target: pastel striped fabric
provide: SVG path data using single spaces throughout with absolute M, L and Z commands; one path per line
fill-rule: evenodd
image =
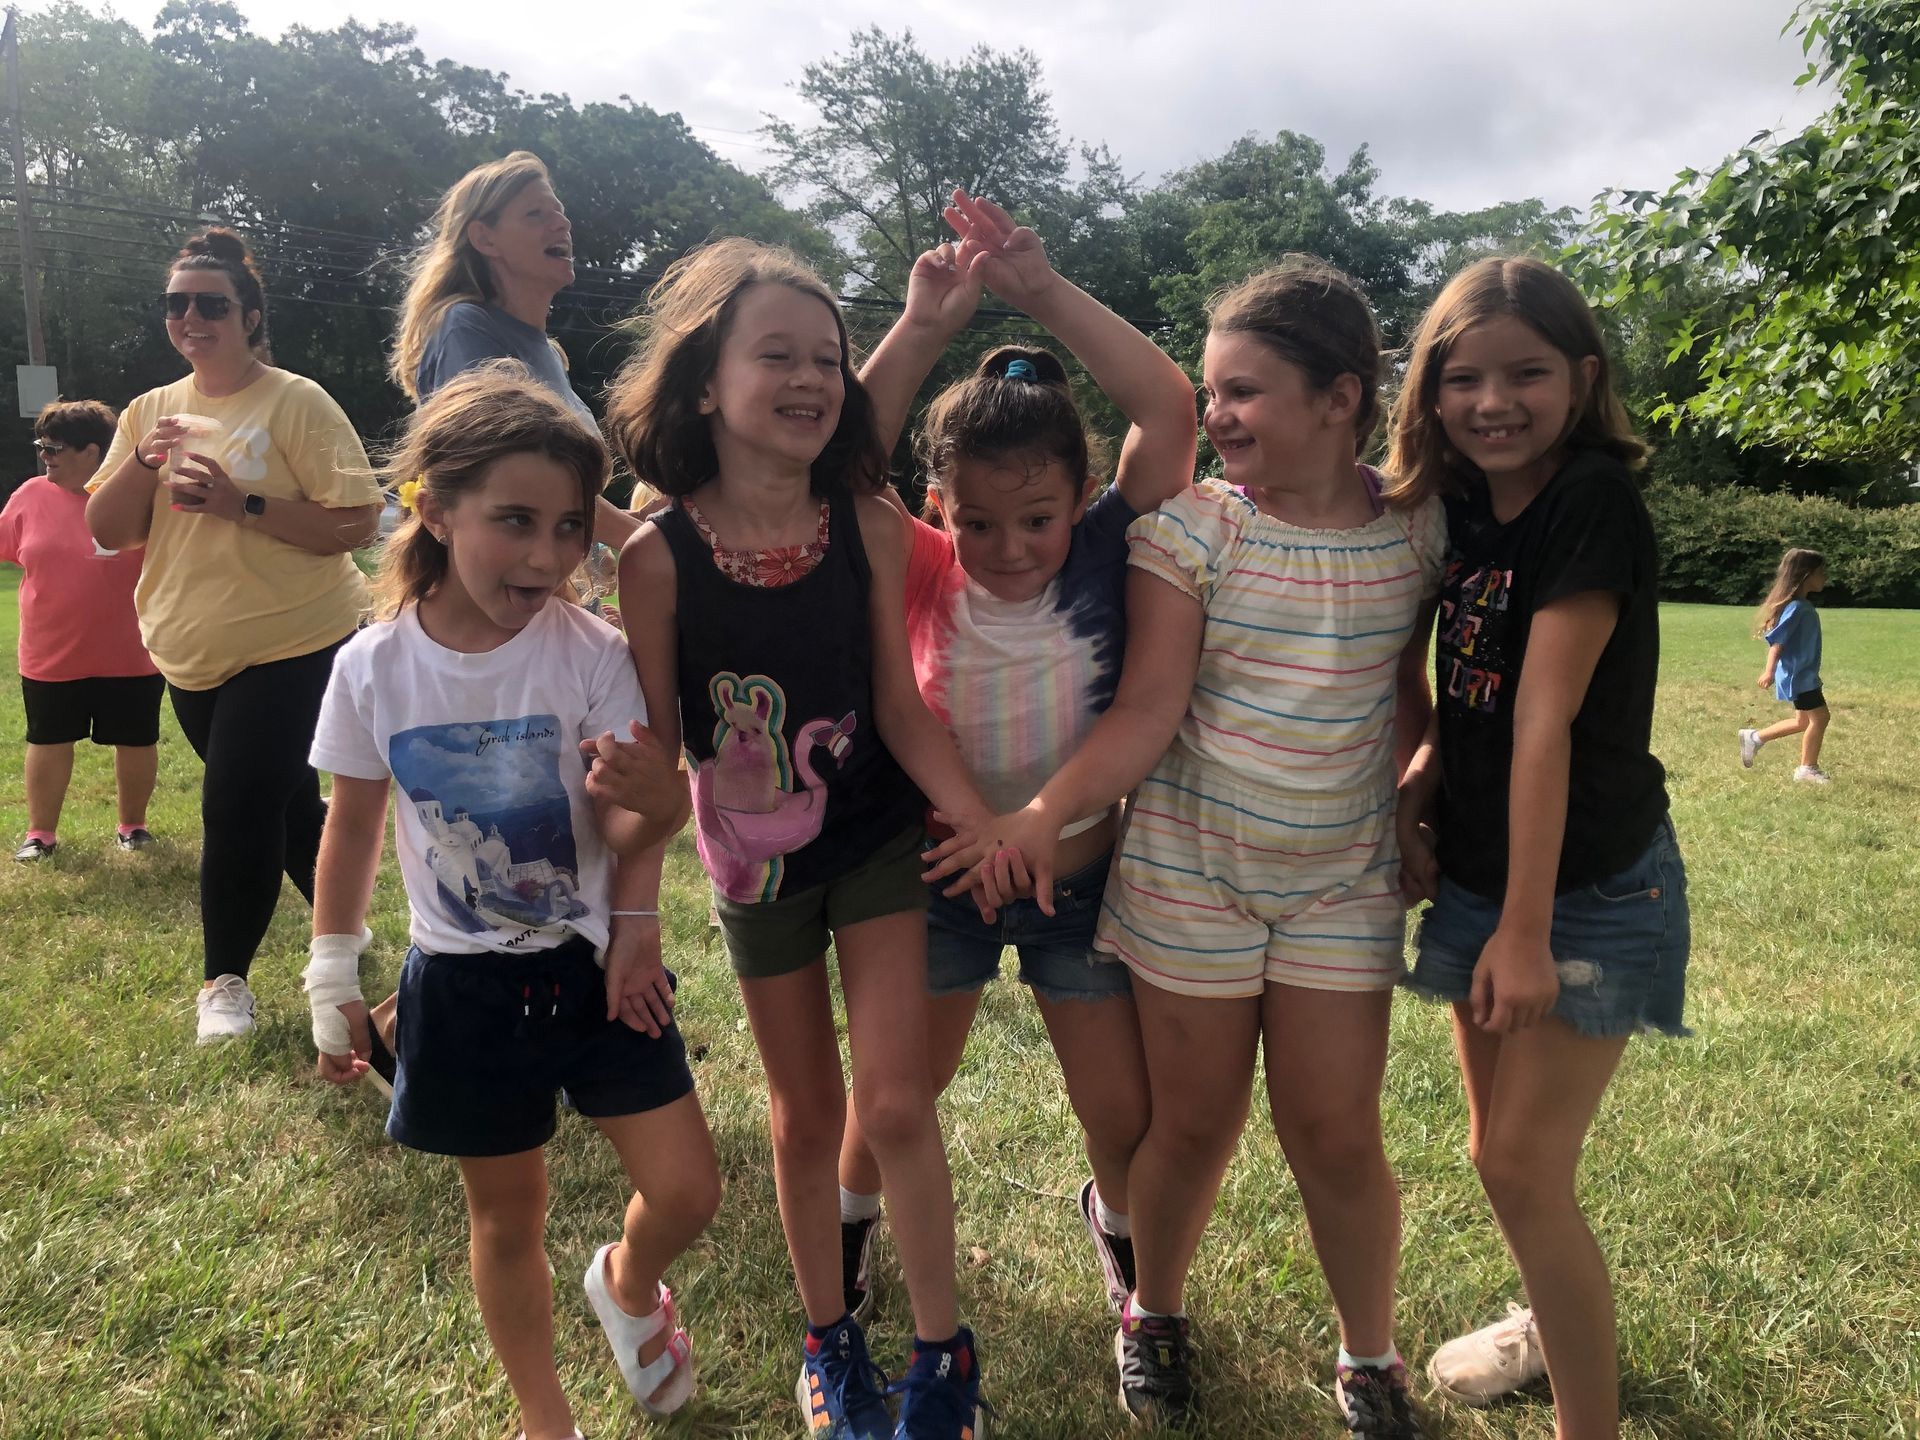
M 1436 498 L 1408 516 L 1389 510 L 1364 527 L 1332 531 L 1300 529 L 1261 514 L 1246 496 L 1218 481 L 1205 481 L 1130 527 L 1130 561 L 1203 602 L 1207 616 L 1199 673 L 1179 738 L 1192 752 L 1260 785 L 1294 791 L 1349 791 L 1369 783 L 1390 763 L 1397 663 L 1423 598 L 1437 593 L 1445 551 L 1445 512 Z
M 1239 491 L 1209 480 L 1132 526 L 1130 561 L 1202 601 L 1207 613 L 1198 674 L 1186 716 L 1172 747 L 1134 797 L 1095 943 L 1149 983 L 1185 994 L 1255 996 L 1270 981 L 1319 989 L 1372 990 L 1390 987 L 1400 975 L 1403 911 L 1397 891 L 1392 734 L 1398 658 L 1410 635 L 1423 597 L 1436 593 L 1445 550 L 1444 513 L 1436 501 L 1407 516 L 1389 511 L 1363 527 L 1337 531 L 1304 530 L 1263 515 Z

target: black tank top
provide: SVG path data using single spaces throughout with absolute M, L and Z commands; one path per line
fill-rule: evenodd
M 792 583 L 769 589 L 727 578 L 680 502 L 653 517 L 674 556 L 677 574 L 677 673 L 682 734 L 693 780 L 698 853 L 721 895 L 740 903 L 765 902 L 837 879 L 916 822 L 925 801 L 879 739 L 872 716 L 871 575 L 850 493 L 840 488 L 829 494 L 828 548 L 814 569 Z

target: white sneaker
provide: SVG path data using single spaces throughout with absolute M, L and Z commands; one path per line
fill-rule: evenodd
M 1473 1406 L 1485 1406 L 1546 1376 L 1546 1362 L 1530 1308 L 1509 1303 L 1507 1318 L 1442 1345 L 1429 1360 L 1428 1373 L 1436 1388 L 1450 1399 Z
M 1824 785 L 1831 783 L 1831 777 L 1817 766 L 1811 766 L 1801 765 L 1796 768 L 1792 778 L 1797 782 Z
M 255 999 L 244 978 L 233 973 L 216 977 L 212 985 L 201 990 L 197 998 L 198 1018 L 197 1043 L 204 1044 L 245 1036 L 255 1029 Z
M 1757 728 L 1742 728 L 1739 732 L 1741 766 L 1751 768 L 1758 750 L 1762 745 Z

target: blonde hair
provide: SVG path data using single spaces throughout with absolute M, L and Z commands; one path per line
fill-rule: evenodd
M 717 368 L 721 349 L 742 296 L 756 284 L 779 284 L 820 301 L 833 316 L 839 338 L 844 399 L 836 428 L 810 469 L 814 494 L 825 494 L 829 486 L 842 483 L 855 492 L 875 493 L 885 484 L 885 458 L 874 427 L 872 405 L 855 372 L 853 352 L 836 296 L 806 263 L 791 251 L 735 237 L 709 243 L 670 265 L 631 325 L 642 340 L 610 384 L 605 424 L 612 443 L 637 478 L 669 496 L 685 496 L 718 474 L 710 417 L 699 410 L 701 397 Z
M 1754 635 L 1761 638 L 1777 623 L 1780 613 L 1788 602 L 1798 597 L 1801 588 L 1812 575 L 1826 568 L 1826 559 L 1822 553 L 1812 548 L 1788 548 L 1781 557 L 1772 586 L 1756 613 Z
M 429 495 L 445 509 L 484 483 L 489 466 L 507 455 L 529 453 L 548 456 L 578 476 L 586 526 L 583 546 L 590 551 L 595 503 L 608 478 L 610 459 L 602 438 L 515 360 L 498 360 L 468 371 L 441 388 L 415 413 L 399 443 L 378 472 L 385 485 L 397 492 L 414 481 L 418 487 L 407 495 L 409 513 L 385 544 L 372 588 L 372 618 L 386 620 L 427 597 L 446 576 L 449 562 L 446 546 L 427 529 L 420 516 L 420 496 Z
M 1552 267 L 1531 258 L 1494 258 L 1475 263 L 1449 281 L 1423 317 L 1408 347 L 1409 365 L 1391 412 L 1387 499 L 1401 505 L 1417 505 L 1434 494 L 1461 495 L 1483 475 L 1450 446 L 1436 411 L 1440 381 L 1448 355 L 1461 336 L 1474 327 L 1505 315 L 1520 320 L 1560 352 L 1573 370 L 1574 403 L 1563 442 L 1568 449 L 1601 450 L 1637 471 L 1650 453 L 1615 392 L 1602 334 L 1586 301 L 1571 281 Z M 1594 380 L 1588 385 L 1579 373 L 1579 363 L 1590 356 L 1598 362 Z
M 409 257 L 404 269 L 409 280 L 388 368 L 390 376 L 409 398 L 418 402 L 416 377 L 425 348 L 451 306 L 464 301 L 487 303 L 495 297 L 494 283 L 486 259 L 471 244 L 466 233 L 473 222 L 494 225 L 513 198 L 530 184 L 551 180 L 545 162 L 529 151 L 517 151 L 469 172 L 444 193 L 431 220 L 432 237 Z

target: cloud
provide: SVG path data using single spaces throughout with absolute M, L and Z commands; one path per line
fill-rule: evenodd
M 1608 186 L 1662 188 L 1682 166 L 1709 167 L 1766 127 L 1803 125 L 1821 106 L 1819 94 L 1792 85 L 1804 65 L 1796 37 L 1780 34 L 1791 0 L 1616 0 L 1578 7 L 1518 0 L 1355 0 L 1333 7 L 1290 0 L 1229 0 L 1172 12 L 1159 0 L 1060 0 L 1045 6 L 938 7 L 859 0 L 818 0 L 804 11 L 760 0 L 705 6 L 565 5 L 556 23 L 528 27 L 525 0 L 297 0 L 239 0 L 259 33 L 276 34 L 288 23 L 331 26 L 349 15 L 406 19 L 428 53 L 506 71 L 520 89 L 566 92 L 578 102 L 628 96 L 682 116 L 724 157 L 751 170 L 768 162 L 755 132 L 767 111 L 802 120 L 805 112 L 790 88 L 808 64 L 842 49 L 851 30 L 875 23 L 893 32 L 910 27 L 931 54 L 957 59 L 976 45 L 1031 49 L 1040 58 L 1063 130 L 1081 142 L 1107 143 L 1127 169 L 1152 183 L 1167 171 L 1219 153 L 1241 134 L 1296 130 L 1324 143 L 1335 166 L 1364 142 L 1381 170 L 1381 191 L 1465 209 L 1528 196 L 1581 205 Z

